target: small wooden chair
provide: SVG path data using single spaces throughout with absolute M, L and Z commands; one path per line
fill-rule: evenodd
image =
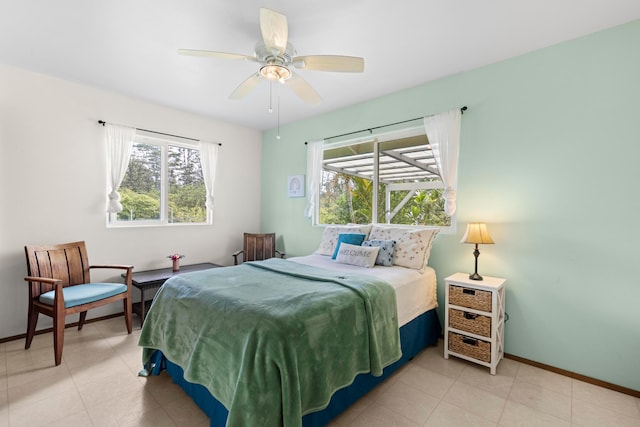
M 85 322 L 87 310 L 113 302 L 122 300 L 124 305 L 124 315 L 128 333 L 132 333 L 131 277 L 133 266 L 121 265 L 89 265 L 85 243 L 82 241 L 63 244 L 43 246 L 25 246 L 28 274 L 25 279 L 29 284 L 28 324 L 25 349 L 29 349 L 35 334 L 39 313 L 44 314 L 53 318 L 55 365 L 60 365 L 64 340 L 65 318 L 69 314 L 80 313 L 77 330 L 81 330 Z M 125 283 L 91 283 L 89 270 L 93 268 L 109 268 L 126 270 Z
M 244 249 L 233 253 L 234 261 L 234 265 L 238 265 L 238 256 L 243 253 L 243 261 L 255 261 L 268 259 L 274 257 L 276 254 L 283 258 L 285 257 L 285 253 L 276 250 L 276 237 L 275 233 L 266 233 L 262 234 L 256 233 L 244 233 Z

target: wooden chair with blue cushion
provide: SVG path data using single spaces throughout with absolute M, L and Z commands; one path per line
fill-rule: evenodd
M 128 333 L 132 333 L 131 277 L 133 266 L 123 265 L 89 265 L 85 243 L 82 241 L 63 244 L 43 246 L 25 246 L 28 271 L 29 295 L 28 324 L 25 349 L 29 349 L 35 334 L 39 313 L 44 314 L 53 318 L 55 365 L 61 364 L 64 337 L 65 319 L 67 315 L 79 313 L 78 331 L 82 329 L 86 319 L 87 310 L 117 301 L 123 300 L 125 321 Z M 125 283 L 92 283 L 90 277 L 90 269 L 105 268 L 126 270 Z
M 244 233 L 243 242 L 243 249 L 233 253 L 234 265 L 238 265 L 238 256 L 242 254 L 243 256 L 243 261 L 257 261 L 264 260 L 275 257 L 277 253 L 281 258 L 285 258 L 285 253 L 281 252 L 276 249 L 276 237 L 275 233 Z

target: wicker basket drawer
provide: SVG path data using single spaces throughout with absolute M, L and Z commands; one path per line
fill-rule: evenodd
M 449 285 L 449 302 L 450 304 L 488 312 L 492 312 L 492 292 L 459 286 L 453 285 Z
M 450 351 L 476 359 L 487 363 L 491 363 L 491 343 L 481 340 L 458 334 L 454 332 L 448 332 L 448 346 Z
M 491 337 L 491 317 L 481 315 L 458 310 L 453 308 L 449 308 L 449 327 L 489 338 Z

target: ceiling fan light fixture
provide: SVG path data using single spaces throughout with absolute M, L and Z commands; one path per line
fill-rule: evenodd
M 260 75 L 264 78 L 268 80 L 277 81 L 284 81 L 288 79 L 292 76 L 292 72 L 285 66 L 277 64 L 267 64 L 260 68 Z

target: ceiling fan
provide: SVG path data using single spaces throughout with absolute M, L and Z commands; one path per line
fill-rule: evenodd
M 296 95 L 309 104 L 315 104 L 321 101 L 321 97 L 308 82 L 292 71 L 292 67 L 309 70 L 339 72 L 351 72 L 355 73 L 364 71 L 364 59 L 359 57 L 332 55 L 295 56 L 296 52 L 292 44 L 288 42 L 288 28 L 286 16 L 270 9 L 260 8 L 260 26 L 263 40 L 256 42 L 254 56 L 205 50 L 179 49 L 178 53 L 184 55 L 198 56 L 250 61 L 258 63 L 260 68 L 237 87 L 230 95 L 229 99 L 241 99 L 249 93 L 264 79 L 284 83 L 292 89 Z

